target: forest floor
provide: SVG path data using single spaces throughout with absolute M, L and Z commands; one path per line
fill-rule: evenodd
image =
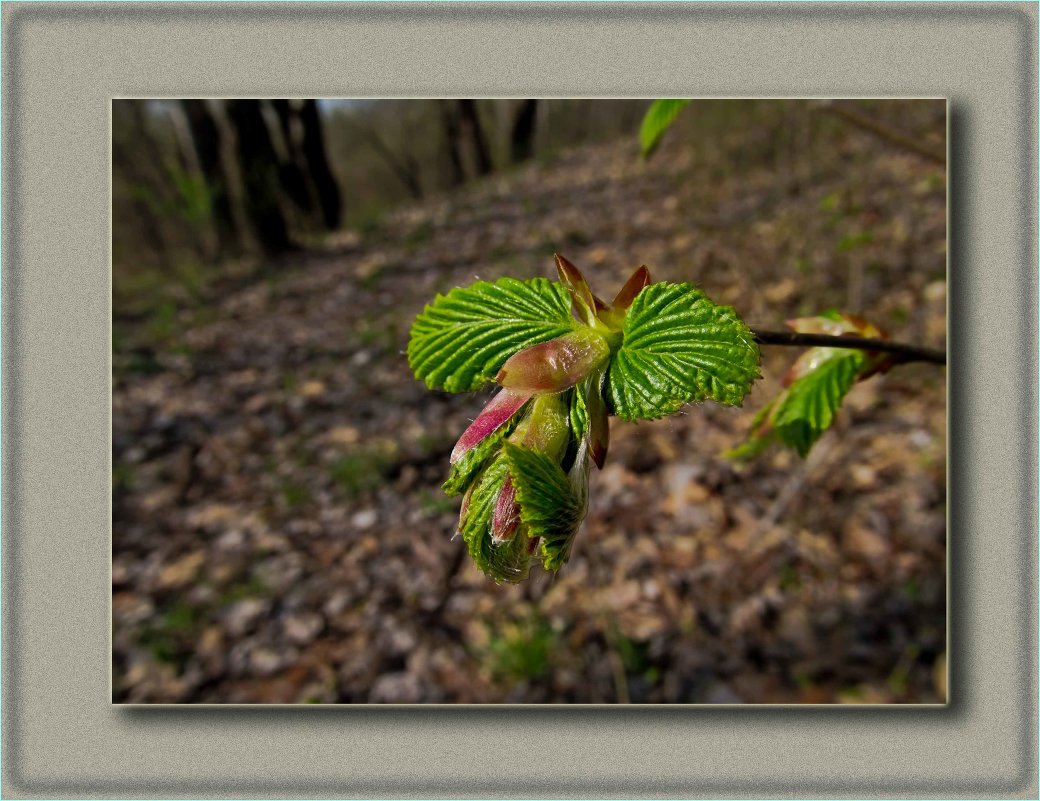
M 590 511 L 570 561 L 555 578 L 540 572 L 522 586 L 495 585 L 472 565 L 454 534 L 458 502 L 440 492 L 452 446 L 489 394 L 453 396 L 428 390 L 412 377 L 403 353 L 411 320 L 437 294 L 480 278 L 554 276 L 552 252 L 560 251 L 585 271 L 598 295 L 611 296 L 634 267 L 646 263 L 656 280 L 691 281 L 758 327 L 780 328 L 784 319 L 834 308 L 859 312 L 901 340 L 945 347 L 946 180 L 944 168 L 851 129 L 784 162 L 760 142 L 732 168 L 735 144 L 694 149 L 676 133 L 653 159 L 641 162 L 634 139 L 574 150 L 396 213 L 362 235 L 344 232 L 252 279 L 218 287 L 159 322 L 137 322 L 120 339 L 114 356 L 113 697 L 117 702 L 214 703 L 444 702 L 711 703 L 945 702 L 946 600 L 946 375 L 935 365 L 908 364 L 855 386 L 833 427 L 805 460 L 777 449 L 742 467 L 720 455 L 741 441 L 754 414 L 775 392 L 797 349 L 764 347 L 762 379 L 739 410 L 705 402 L 664 421 L 627 425 L 612 419 L 608 465 L 591 476 Z

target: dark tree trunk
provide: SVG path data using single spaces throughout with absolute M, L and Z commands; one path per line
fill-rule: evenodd
M 315 99 L 304 100 L 300 113 L 303 129 L 303 154 L 310 173 L 310 177 L 316 190 L 324 224 L 327 230 L 336 230 L 340 224 L 342 204 L 338 186 L 327 159 L 321 120 Z
M 519 163 L 530 159 L 534 153 L 534 137 L 537 112 L 537 99 L 526 99 L 521 101 L 513 121 L 510 139 L 510 154 L 512 163 Z
M 122 176 L 132 190 L 132 209 L 138 221 L 136 228 L 143 238 L 147 249 L 151 250 L 159 267 L 165 270 L 170 266 L 170 249 L 162 224 L 160 215 L 156 212 L 155 203 L 149 201 L 153 195 L 153 181 L 140 169 L 131 149 L 118 140 L 113 140 L 113 172 Z
M 445 151 L 448 158 L 450 186 L 457 187 L 465 183 L 465 172 L 463 164 L 461 135 L 457 108 L 451 100 L 437 100 L 440 109 L 445 143 Z
M 113 173 L 118 174 L 126 181 L 133 210 L 138 220 L 138 228 L 145 241 L 146 248 L 154 252 L 156 263 L 164 269 L 171 266 L 179 238 L 174 215 L 178 200 L 160 150 L 149 129 L 144 100 L 126 100 L 113 103 L 113 138 L 112 145 Z
M 286 221 L 279 203 L 280 185 L 276 155 L 261 111 L 260 100 L 228 100 L 226 105 L 228 117 L 236 133 L 237 144 L 236 149 L 242 177 L 245 207 L 258 241 L 266 254 L 273 255 L 286 251 L 291 247 Z
M 220 252 L 226 255 L 239 253 L 240 249 L 240 235 L 235 221 L 230 198 L 228 177 L 223 163 L 220 131 L 204 100 L 182 100 L 181 104 L 187 118 L 192 141 L 199 165 L 209 193 L 215 231 Z
M 308 218 L 315 212 L 315 204 L 308 183 L 305 167 L 305 163 L 294 127 L 294 123 L 299 117 L 287 99 L 277 99 L 269 101 L 279 120 L 279 126 L 286 149 L 286 159 L 279 164 L 279 175 L 282 186 L 286 194 L 298 209 L 300 209 Z
M 490 174 L 493 168 L 490 158 L 486 141 L 480 122 L 476 101 L 472 99 L 459 99 L 458 104 L 459 114 L 464 127 L 468 132 L 474 148 L 478 175 L 484 176 Z
M 129 104 L 135 132 L 135 142 L 134 149 L 138 155 L 138 165 L 141 175 L 147 176 L 159 205 L 170 210 L 177 209 L 179 196 L 172 178 L 170 161 L 154 137 L 148 123 L 145 101 L 136 101 Z

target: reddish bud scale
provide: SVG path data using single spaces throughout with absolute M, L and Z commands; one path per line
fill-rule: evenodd
M 615 297 L 612 306 L 614 308 L 627 310 L 631 305 L 637 295 L 647 286 L 651 283 L 650 274 L 648 268 L 644 265 L 638 268 L 628 280 Z
M 506 541 L 512 538 L 520 521 L 520 508 L 516 501 L 516 492 L 512 482 L 511 477 L 507 476 L 497 500 L 493 517 L 492 530 L 493 539 L 497 541 Z
M 573 302 L 573 311 L 576 317 L 587 325 L 593 324 L 597 308 L 604 307 L 603 302 L 598 300 L 593 294 L 585 278 L 579 269 L 564 257 L 559 254 L 554 254 L 560 280 L 571 294 Z
M 786 320 L 785 324 L 795 332 L 810 334 L 824 334 L 838 336 L 845 334 L 868 338 L 888 339 L 888 335 L 874 324 L 858 315 L 839 313 L 835 317 L 819 316 Z
M 573 386 L 586 377 L 609 358 L 610 348 L 603 336 L 593 330 L 584 328 L 555 339 L 532 346 L 515 354 L 505 362 L 496 379 L 502 386 L 519 393 L 539 394 L 560 392 Z
M 461 456 L 497 430 L 518 412 L 531 397 L 530 393 L 519 393 L 504 389 L 491 400 L 458 440 L 450 457 L 450 464 L 455 464 Z

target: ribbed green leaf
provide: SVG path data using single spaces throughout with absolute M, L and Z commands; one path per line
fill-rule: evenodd
M 417 378 L 424 381 L 428 387 L 460 392 L 475 390 L 492 380 L 505 361 L 523 348 L 561 336 L 573 330 L 576 324 L 570 314 L 571 300 L 565 288 L 541 278 L 524 281 L 504 277 L 494 283 L 479 281 L 465 288 L 452 289 L 447 295 L 439 295 L 416 319 L 412 326 L 407 352 L 409 363 Z
M 747 442 L 725 453 L 728 457 L 739 460 L 751 459 L 776 441 L 795 449 L 804 458 L 818 439 L 830 426 L 845 396 L 857 378 L 871 370 L 873 365 L 867 355 L 857 349 L 813 348 L 801 356 L 793 370 L 798 377 L 774 399 L 755 415 Z
M 672 124 L 680 111 L 691 102 L 686 99 L 660 99 L 653 102 L 646 113 L 641 125 L 640 140 L 643 156 L 647 157 L 653 152 L 665 132 Z
M 821 349 L 816 351 L 831 351 L 832 355 L 822 360 L 815 369 L 792 383 L 787 389 L 772 418 L 772 425 L 779 439 L 786 444 L 796 449 L 801 456 L 806 456 L 814 443 L 831 424 L 837 411 L 860 371 L 865 366 L 866 358 L 862 352 L 842 349 Z
M 615 414 L 626 421 L 651 420 L 673 413 L 686 403 L 709 399 L 725 404 L 738 406 L 758 375 L 759 351 L 751 333 L 731 307 L 715 305 L 699 290 L 688 284 L 655 283 L 648 286 L 634 299 L 624 323 L 622 344 L 612 360 L 608 375 L 608 398 Z
M 556 571 L 567 561 L 573 540 L 585 515 L 585 503 L 575 492 L 568 477 L 554 461 L 542 452 L 514 445 L 506 442 L 504 448 L 517 500 L 521 509 L 521 521 L 526 527 L 528 537 L 541 537 L 539 547 L 545 569 Z
M 527 577 L 529 570 L 528 538 L 523 525 L 518 528 L 511 539 L 503 542 L 495 542 L 492 537 L 492 522 L 496 503 L 504 482 L 510 471 L 506 456 L 500 453 L 477 480 L 465 506 L 459 529 L 472 558 L 479 568 L 496 581 L 519 582 Z

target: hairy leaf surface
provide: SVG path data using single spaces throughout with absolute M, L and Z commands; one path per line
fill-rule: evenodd
M 521 521 L 526 526 L 528 537 L 541 537 L 539 545 L 544 567 L 548 570 L 557 571 L 568 558 L 571 545 L 585 514 L 585 505 L 575 492 L 569 479 L 557 463 L 542 452 L 506 443 L 505 453 L 521 510 Z

